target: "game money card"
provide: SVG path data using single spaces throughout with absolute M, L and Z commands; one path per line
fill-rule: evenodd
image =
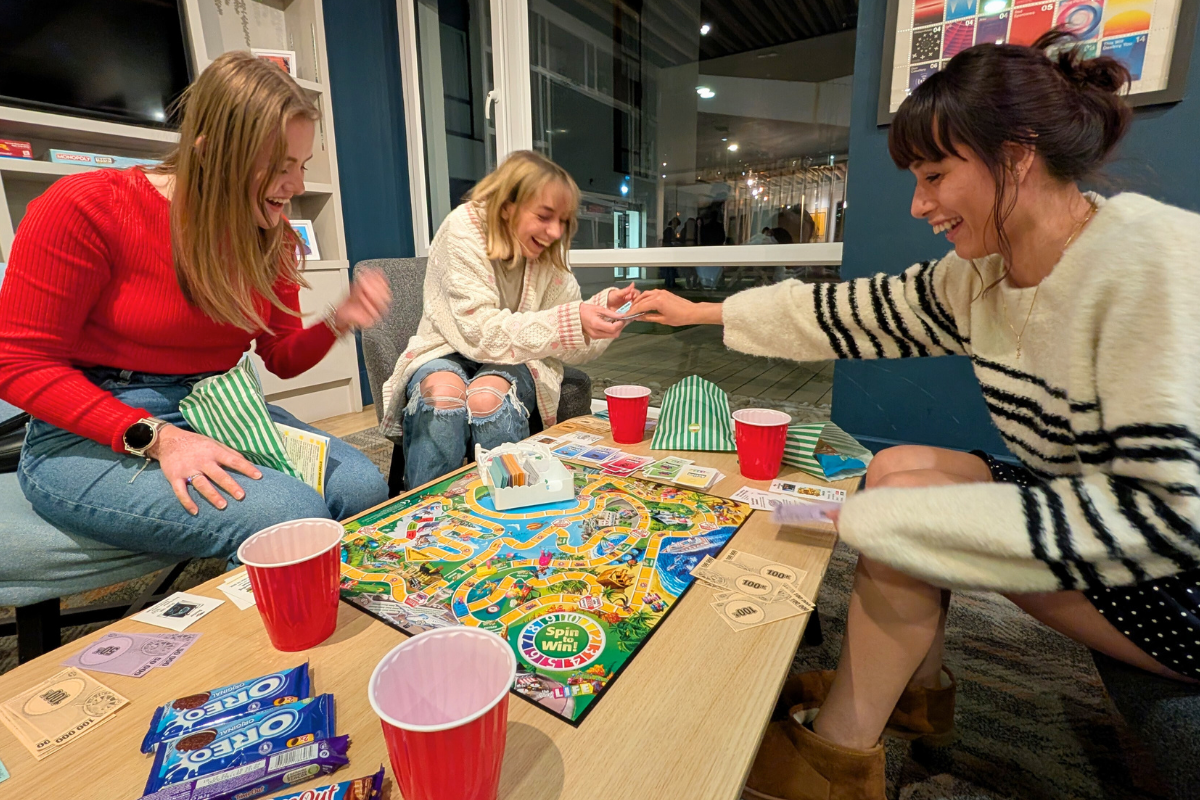
M 31 752 L 38 761 L 95 729 L 129 701 L 80 670 L 70 667 L 0 705 L 0 719 Z
M 135 615 L 130 619 L 181 632 L 193 623 L 224 603 L 226 601 L 181 592 L 177 592 L 161 601 L 154 606 Z
M 705 557 L 689 574 L 706 584 L 719 590 L 735 592 L 767 602 L 776 600 L 784 590 L 789 590 L 789 594 L 797 591 L 785 581 L 761 575 L 750 571 L 746 568 L 728 561 L 718 561 L 710 556 Z
M 800 582 L 807 574 L 805 570 L 795 568 L 735 549 L 731 549 L 722 556 L 721 560 L 768 578 L 779 580 L 790 584 L 798 589 Z
M 614 459 L 605 463 L 603 469 L 604 472 L 626 476 L 632 474 L 648 464 L 654 461 L 654 457 L 625 454 L 618 458 Z
M 674 479 L 676 483 L 682 486 L 704 490 L 709 488 L 723 476 L 716 468 L 704 467 L 692 465 L 683 468 Z
M 784 594 L 779 602 L 768 603 L 754 597 L 738 596 L 711 604 L 721 618 L 736 631 L 748 629 L 802 614 L 812 610 L 812 606 L 797 595 Z
M 824 487 L 777 479 L 772 481 L 769 489 L 770 493 L 805 500 L 823 500 L 829 502 L 841 503 L 845 501 L 847 495 L 845 490 L 828 487 Z
M 167 635 L 128 633 L 110 633 L 90 645 L 64 662 L 63 666 L 73 666 L 88 670 L 135 677 L 142 677 L 154 668 L 160 666 L 183 645 L 184 651 L 194 640 L 194 636 L 185 643 L 171 638 Z

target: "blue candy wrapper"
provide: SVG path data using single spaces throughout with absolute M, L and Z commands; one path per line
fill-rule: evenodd
M 308 663 L 293 668 L 178 699 L 157 708 L 152 717 L 150 728 L 142 742 L 141 753 L 151 752 L 158 743 L 178 738 L 220 722 L 245 714 L 257 712 L 267 707 L 292 703 L 309 697 L 310 691 Z
M 275 800 L 381 800 L 383 780 L 385 774 L 383 766 L 373 775 L 316 788 L 278 798 Z
M 228 770 L 234 770 L 260 760 L 265 756 L 331 738 L 335 733 L 333 694 L 325 694 L 314 698 L 267 709 L 195 730 L 180 738 L 159 744 L 144 793 L 151 794 L 168 785 Z
M 243 765 L 163 787 L 158 791 L 144 796 L 141 800 L 245 800 L 262 796 L 317 777 L 327 775 L 348 764 L 349 760 L 345 753 L 350 743 L 347 735 L 322 740 L 251 761 Z M 323 800 L 335 798 L 339 800 L 379 800 L 380 794 L 325 794 L 331 790 L 344 786 L 352 786 L 371 779 L 364 779 L 307 791 L 290 797 L 311 800 Z M 382 769 L 377 777 L 382 783 Z

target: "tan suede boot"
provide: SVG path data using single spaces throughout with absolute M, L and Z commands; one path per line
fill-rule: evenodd
M 872 749 L 861 751 L 840 747 L 792 720 L 770 723 L 752 766 L 742 797 L 754 800 L 885 800 L 885 749 L 878 742 Z
M 909 685 L 899 699 L 883 733 L 894 737 L 909 740 L 918 739 L 931 746 L 942 746 L 955 740 L 954 717 L 956 693 L 956 681 L 951 671 L 943 666 L 942 688 L 932 689 Z M 795 714 L 802 722 L 810 721 L 826 699 L 836 673 L 832 670 L 809 672 L 791 676 L 786 681 L 772 716 L 772 720 L 784 720 Z

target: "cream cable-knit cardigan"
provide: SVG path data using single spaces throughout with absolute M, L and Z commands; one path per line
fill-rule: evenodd
M 915 265 L 899 276 L 882 275 L 836 284 L 805 284 L 794 281 L 740 293 L 724 302 L 725 343 L 731 348 L 756 355 L 804 361 L 959 354 L 970 357 L 994 422 L 1014 454 L 1045 482 L 1030 489 L 1013 484 L 972 484 L 910 489 L 890 488 L 861 491 L 846 503 L 839 520 L 840 535 L 868 556 L 941 586 L 1024 592 L 1126 585 L 1200 568 L 1200 227 L 1200 216 L 1135 194 L 1122 194 L 1106 202 L 1094 196 L 1100 210 L 1042 284 L 1024 335 L 1021 360 L 1016 358 L 1015 337 L 1005 320 L 1005 303 L 1013 320 L 1023 320 L 1035 293 L 1003 282 L 985 295 L 970 263 L 951 253 L 940 261 Z M 999 256 L 977 261 L 985 287 L 1003 274 Z
M 493 265 L 487 256 L 481 206 L 468 202 L 457 207 L 443 222 L 431 243 L 424 285 L 424 311 L 418 328 L 382 389 L 386 403 L 379 432 L 393 439 L 400 436 L 408 382 L 419 366 L 455 352 L 479 363 L 528 364 L 536 388 L 538 408 L 545 428 L 555 424 L 564 364 L 580 364 L 600 356 L 611 340 L 588 340 L 582 331 L 579 310 L 582 295 L 574 276 L 540 260 L 527 264 L 520 303 L 515 313 L 501 306 Z M 585 302 L 606 306 L 609 288 Z

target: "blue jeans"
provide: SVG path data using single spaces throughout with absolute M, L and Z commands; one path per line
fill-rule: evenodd
M 39 515 L 59 529 L 131 551 L 161 553 L 186 557 L 232 557 L 240 543 L 258 530 L 288 520 L 312 517 L 344 519 L 387 500 L 387 483 L 370 460 L 350 445 L 331 437 L 324 498 L 297 478 L 262 466 L 262 478 L 256 481 L 230 469 L 228 473 L 246 491 L 243 501 L 229 499 L 226 509 L 218 510 L 194 490 L 190 490 L 200 512 L 194 516 L 183 508 L 155 460 L 138 475 L 146 460 L 115 452 L 109 447 L 35 419 L 29 426 L 18 470 L 18 479 L 26 497 Z M 120 400 L 186 430 L 191 430 L 177 408 L 203 374 L 186 376 L 148 374 L 105 368 L 85 369 L 88 379 Z M 319 433 L 279 407 L 267 406 L 274 421 Z
M 474 443 L 489 449 L 505 443 L 520 441 L 531 434 L 530 419 L 534 420 L 537 430 L 541 429 L 534 382 L 527 365 L 479 364 L 456 353 L 444 358 L 435 359 L 419 367 L 407 385 L 408 405 L 404 414 L 402 443 L 405 460 L 405 487 L 415 488 L 460 468 L 469 450 L 473 455 Z M 422 395 L 421 382 L 434 372 L 452 372 L 468 384 L 475 378 L 493 375 L 505 378 L 515 390 L 507 393 L 494 412 L 481 416 L 470 414 L 465 399 L 459 408 L 436 408 Z

